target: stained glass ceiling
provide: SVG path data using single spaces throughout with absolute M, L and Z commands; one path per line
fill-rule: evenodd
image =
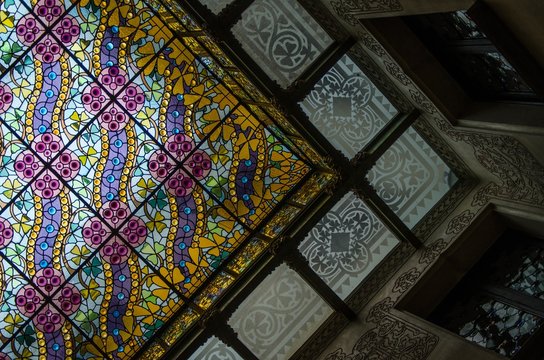
M 294 136 L 288 137 L 276 123 L 288 126 L 284 118 L 262 96 L 176 4 L 136 0 L 14 0 L 0 1 L 1 28 L 0 123 L 2 143 L 0 178 L 0 267 L 1 279 L 0 336 L 2 340 L 0 359 L 45 357 L 49 359 L 82 358 L 131 358 L 161 330 L 164 344 L 172 345 L 179 336 L 180 328 L 194 322 L 279 233 L 286 224 L 279 220 L 292 219 L 301 208 L 282 204 L 288 195 L 304 206 L 328 181 L 305 156 L 311 149 Z M 277 213 L 281 215 L 276 222 L 264 223 Z
M 455 184 L 453 172 L 409 125 L 415 118 L 402 114 L 367 76 L 348 44 L 312 17 L 305 1 L 283 0 L 277 2 L 234 0 L 217 1 L 131 0 L 0 0 L 0 239 L 0 358 L 101 359 L 215 358 L 284 359 L 294 355 L 337 316 L 354 317 L 350 297 L 380 270 L 394 252 L 418 242 L 411 230 Z M 205 25 L 221 47 L 185 11 L 184 6 Z M 271 96 L 288 108 L 289 117 L 270 101 Z M 402 131 L 390 131 L 401 124 Z

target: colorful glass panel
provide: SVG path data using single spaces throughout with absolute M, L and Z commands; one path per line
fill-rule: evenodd
M 262 221 L 279 208 L 281 200 L 300 186 L 313 169 L 292 150 L 291 144 L 277 127 L 268 129 L 269 119 L 260 120 L 223 80 L 227 75 L 202 43 L 213 45 L 193 22 L 175 2 L 128 0 L 33 0 L 0 2 L 0 137 L 2 141 L 0 176 L 0 253 L 2 304 L 0 311 L 1 352 L 9 358 L 32 358 L 44 354 L 50 359 L 79 358 L 133 358 L 169 320 L 171 325 L 163 334 L 156 357 L 175 341 L 199 318 L 199 311 L 210 307 L 235 278 L 216 271 L 236 248 L 243 246 Z M 246 251 L 248 264 L 254 260 L 253 251 Z M 199 43 L 198 54 L 190 42 Z

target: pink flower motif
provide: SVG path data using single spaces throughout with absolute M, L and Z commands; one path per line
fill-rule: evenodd
M 21 18 L 17 25 L 16 30 L 17 36 L 24 45 L 29 46 L 33 45 L 35 41 L 43 35 L 45 31 L 44 27 L 35 18 L 36 15 L 49 27 L 55 23 L 62 15 L 65 11 L 64 6 L 59 0 L 39 0 L 34 8 L 35 14 L 28 14 Z M 54 36 L 48 33 L 39 42 L 33 49 L 37 59 L 46 63 L 51 63 L 59 59 L 63 51 Z M 70 15 L 65 15 L 52 29 L 52 33 L 56 35 L 59 40 L 70 47 L 76 40 L 80 33 L 80 28 L 75 18 Z
M 8 86 L 4 83 L 0 82 L 0 114 L 4 113 L 8 110 L 11 105 L 13 100 L 13 96 L 10 87 Z
M 0 248 L 4 248 L 5 247 L 10 243 L 13 238 L 14 233 L 12 228 L 10 224 L 6 219 L 0 218 Z
M 195 146 L 194 141 L 184 134 L 177 134 L 170 137 L 165 144 L 166 149 L 170 155 L 166 154 L 163 150 L 157 150 L 151 156 L 148 165 L 151 175 L 161 182 L 170 176 L 166 183 L 167 190 L 172 194 L 179 197 L 185 196 L 189 194 L 193 191 L 195 185 L 193 179 L 186 174 L 191 173 L 198 181 L 210 174 L 211 164 L 210 156 L 201 150 L 196 150 L 190 154 Z M 184 161 L 182 168 L 176 169 L 176 162 L 172 157 L 180 162 Z M 173 172 L 172 176 L 169 175 Z
M 144 242 L 147 235 L 147 229 L 144 222 L 139 218 L 134 217 L 125 224 L 123 224 L 126 219 L 129 215 L 129 210 L 126 204 L 117 200 L 113 200 L 104 204 L 100 211 L 102 218 L 109 223 L 112 228 L 118 228 L 122 224 L 119 232 L 123 237 L 131 246 L 136 247 L 140 245 Z M 93 217 L 84 224 L 82 233 L 85 241 L 90 247 L 95 248 L 99 247 L 111 234 L 110 227 L 106 226 L 98 217 Z M 114 235 L 100 250 L 101 256 L 108 262 L 112 264 L 120 264 L 126 261 L 130 255 L 130 248 L 118 237 Z
M 117 100 L 130 114 L 134 114 L 142 109 L 145 99 L 144 93 L 140 87 L 134 84 L 130 84 L 125 87 L 128 81 L 128 77 L 125 71 L 116 66 L 106 68 L 100 75 L 98 79 L 101 85 L 95 83 L 90 85 L 84 90 L 82 98 L 83 103 L 87 111 L 94 115 L 98 114 L 101 110 L 110 100 L 109 95 L 113 95 Z M 128 117 L 120 107 L 115 103 L 109 104 L 100 117 L 101 126 L 110 131 L 117 131 L 123 129 L 129 121 Z
M 30 147 L 40 156 L 42 160 L 49 164 L 57 155 L 62 147 L 61 139 L 57 136 L 53 134 L 46 133 L 37 136 Z M 63 184 L 57 177 L 53 171 L 46 169 L 36 180 L 32 182 L 31 187 L 37 195 L 47 199 L 58 195 L 63 188 Z M 44 164 L 29 150 L 24 150 L 16 159 L 14 167 L 18 176 L 23 180 L 30 181 L 44 168 Z M 78 159 L 72 151 L 65 149 L 53 162 L 50 167 L 66 180 L 72 180 L 77 174 L 80 168 L 80 163 Z
M 29 284 L 20 289 L 16 297 L 16 305 L 23 315 L 30 317 L 36 314 L 32 319 L 37 329 L 46 333 L 52 333 L 60 330 L 65 320 L 56 308 L 50 302 L 41 309 L 40 308 L 46 300 L 42 294 L 36 290 L 36 286 L 62 311 L 64 315 L 71 315 L 77 311 L 81 303 L 81 295 L 74 285 L 67 283 L 63 285 L 65 280 L 61 272 L 52 268 L 38 270 L 33 278 L 33 285 Z

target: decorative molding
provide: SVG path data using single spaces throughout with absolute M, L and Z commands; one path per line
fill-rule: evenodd
M 458 215 L 453 218 L 449 223 L 446 230 L 446 234 L 451 235 L 449 234 L 454 234 L 454 235 L 458 234 L 466 228 L 471 222 L 474 218 L 476 214 L 467 209 Z
M 439 337 L 388 314 L 385 314 L 377 327 L 367 332 L 361 336 L 353 348 L 351 354 L 345 354 L 343 350 L 339 349 L 325 357 L 325 360 L 387 360 L 391 359 L 406 360 L 422 360 L 427 359 L 438 343 Z
M 429 246 L 424 248 L 423 252 L 420 257 L 419 262 L 420 264 L 424 264 L 428 265 L 434 262 L 434 261 L 446 248 L 448 244 L 445 240 L 441 238 L 435 241 Z
M 336 12 L 345 20 L 352 25 L 356 25 L 360 16 L 363 15 L 375 13 L 385 13 L 402 11 L 403 7 L 398 0 L 340 0 L 336 1 L 332 1 L 331 4 Z
M 481 206 L 485 204 L 483 199 L 496 198 L 506 199 L 544 207 L 544 168 L 521 142 L 510 136 L 497 136 L 486 134 L 470 134 L 470 136 L 464 136 L 462 140 L 473 146 L 475 156 L 483 167 L 500 179 L 501 184 L 491 183 L 486 185 L 476 197 L 474 203 Z
M 395 301 L 392 300 L 391 297 L 387 297 L 374 305 L 370 311 L 366 319 L 369 322 L 376 323 L 376 324 L 380 323 L 383 318 L 389 313 L 395 304 Z
M 416 268 L 412 268 L 407 271 L 398 277 L 393 287 L 392 291 L 395 292 L 403 293 L 413 286 L 422 273 Z

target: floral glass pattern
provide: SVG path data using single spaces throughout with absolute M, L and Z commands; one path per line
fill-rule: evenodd
M 266 216 L 279 209 L 280 201 L 311 174 L 313 168 L 286 143 L 280 129 L 256 117 L 223 80 L 223 73 L 208 53 L 194 53 L 191 38 L 176 35 L 199 29 L 173 2 L 130 0 L 9 0 L 0 2 L 0 137 L 0 272 L 2 305 L 0 309 L 0 356 L 11 359 L 44 356 L 49 359 L 124 359 L 133 358 L 171 318 L 202 311 L 193 299 L 200 295 L 202 305 L 215 301 L 223 289 L 216 289 L 208 302 L 200 292 L 234 250 L 244 245 Z M 231 279 L 211 284 L 232 284 Z

